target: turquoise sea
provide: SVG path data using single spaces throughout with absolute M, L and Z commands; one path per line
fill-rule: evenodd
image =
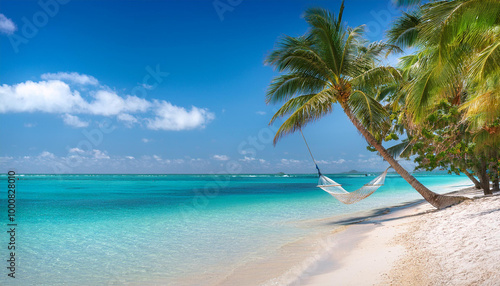
M 395 174 L 389 174 L 385 185 L 367 199 L 352 205 L 343 205 L 316 186 L 318 176 L 312 175 L 68 175 L 18 175 L 16 199 L 16 279 L 7 276 L 8 240 L 6 191 L 0 198 L 3 225 L 0 240 L 0 257 L 3 262 L 0 285 L 144 285 L 150 283 L 161 285 L 180 285 L 188 277 L 225 275 L 239 265 L 264 257 L 285 244 L 332 226 L 322 223 L 322 219 L 400 204 L 421 198 L 405 181 Z M 452 188 L 471 186 L 466 177 L 446 175 L 415 175 L 423 184 L 440 193 L 448 192 Z M 350 191 L 357 189 L 379 174 L 357 175 L 333 175 L 329 176 Z M 4 174 L 0 179 L 6 183 L 8 178 Z

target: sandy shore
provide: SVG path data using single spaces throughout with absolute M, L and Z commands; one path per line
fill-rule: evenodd
M 354 216 L 338 217 L 317 221 L 309 221 L 305 224 L 317 224 L 328 226 L 329 231 L 286 244 L 276 252 L 237 266 L 231 274 L 213 280 L 207 277 L 185 285 L 257 285 L 266 286 L 289 285 L 312 285 L 316 286 L 331 285 L 500 285 L 500 275 L 498 269 L 500 262 L 500 195 L 484 197 L 481 192 L 473 188 L 469 188 L 454 192 L 472 199 L 461 204 L 442 210 L 437 210 L 423 200 L 402 206 L 359 213 Z
M 500 263 L 500 195 L 485 197 L 472 188 L 460 191 L 461 194 L 475 199 L 438 211 L 426 203 L 418 203 L 408 207 L 391 209 L 390 213 L 365 220 L 350 226 L 344 231 L 331 237 L 330 241 L 333 246 L 325 251 L 328 255 L 318 261 L 316 265 L 305 271 L 293 281 L 286 284 L 293 285 L 500 285 L 500 273 L 497 268 Z

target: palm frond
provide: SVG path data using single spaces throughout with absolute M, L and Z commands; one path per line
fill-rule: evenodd
M 417 42 L 419 33 L 419 26 L 421 23 L 421 14 L 418 10 L 411 13 L 405 13 L 394 22 L 391 28 L 387 31 L 388 42 L 403 48 L 413 46 Z
M 306 11 L 304 17 L 310 26 L 311 27 L 309 33 L 314 40 L 315 46 L 319 52 L 320 57 L 324 60 L 327 65 L 336 75 L 340 75 L 340 68 L 342 51 L 344 50 L 346 32 L 342 25 L 337 25 L 337 20 L 335 15 L 324 9 L 320 8 L 312 8 L 307 10 Z
M 277 132 L 273 141 L 274 145 L 281 137 L 294 132 L 311 122 L 317 120 L 333 111 L 333 104 L 336 102 L 335 97 L 336 90 L 332 89 L 326 89 L 321 92 L 316 94 L 297 97 L 291 99 L 286 103 L 280 109 L 273 117 L 270 123 L 273 123 L 277 118 L 293 112 L 288 118 L 280 127 Z
M 368 87 L 378 86 L 393 83 L 401 79 L 401 75 L 399 71 L 393 67 L 387 66 L 378 66 L 380 67 L 375 67 L 366 71 L 351 79 L 350 83 L 351 83 L 353 87 L 357 87 L 359 89 L 364 89 Z
M 313 44 L 309 38 L 310 37 L 295 37 L 285 36 L 279 40 L 277 48 L 266 58 L 265 63 L 275 66 L 279 72 L 293 72 L 313 75 L 319 78 L 323 78 L 328 79 L 333 77 L 328 67 L 321 57 L 314 49 Z
M 435 85 L 433 77 L 435 70 L 430 70 L 424 74 L 412 80 L 407 88 L 407 92 L 411 95 L 406 97 L 407 101 L 406 103 L 411 115 L 414 120 L 420 120 L 428 109 L 430 105 L 433 98 L 431 91 Z
M 372 97 L 359 90 L 355 90 L 352 94 L 347 103 L 354 114 L 363 125 L 366 128 L 373 133 L 378 130 L 383 130 L 387 128 L 389 124 L 388 119 L 389 115 L 382 105 L 376 100 Z
M 482 80 L 486 79 L 490 75 L 496 73 L 500 73 L 500 36 L 499 41 L 488 46 L 484 50 L 477 54 L 477 56 L 473 59 L 472 70 L 472 74 L 475 75 L 478 79 Z
M 412 144 L 410 140 L 406 139 L 403 140 L 403 141 L 395 145 L 388 148 L 387 149 L 388 153 L 392 156 L 396 158 L 398 157 L 407 158 L 411 156 L 412 154 L 411 148 L 410 148 Z
M 460 107 L 460 110 L 465 111 L 464 120 L 470 121 L 471 128 L 477 130 L 489 125 L 496 124 L 500 124 L 500 75 L 493 77 L 486 81 L 484 85 L 479 86 L 478 90 L 474 92 L 469 100 Z
M 327 83 L 324 79 L 320 79 L 311 75 L 302 73 L 292 73 L 278 76 L 273 79 L 268 89 L 266 99 L 266 103 L 275 103 L 288 100 L 295 95 L 299 94 L 310 93 L 317 93 L 326 87 Z
M 398 6 L 409 6 L 416 5 L 422 2 L 422 0 L 393 0 L 394 3 Z
M 307 94 L 298 96 L 288 100 L 288 101 L 283 104 L 281 108 L 278 109 L 271 119 L 269 123 L 269 124 L 273 124 L 277 119 L 285 116 L 296 111 L 296 110 L 317 95 L 316 93 L 312 94 Z
M 353 29 L 348 29 L 347 33 L 348 35 L 343 48 L 340 65 L 339 70 L 341 74 L 351 74 L 353 69 L 354 64 L 357 64 L 357 62 L 353 61 L 353 57 L 359 56 L 359 48 L 363 45 L 359 45 L 361 38 L 362 34 L 364 31 L 364 25 L 357 27 Z

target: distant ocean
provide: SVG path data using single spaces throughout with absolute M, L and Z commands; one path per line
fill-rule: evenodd
M 318 176 L 312 175 L 123 175 L 20 175 L 17 184 L 16 218 L 18 225 L 16 229 L 16 279 L 7 277 L 7 192 L 0 196 L 0 216 L 3 220 L 0 238 L 1 285 L 120 285 L 130 283 L 138 285 L 155 282 L 159 285 L 178 285 L 184 279 L 199 275 L 225 275 L 237 266 L 256 258 L 265 256 L 287 243 L 333 226 L 320 223 L 322 219 L 395 205 L 422 198 L 397 174 L 389 174 L 385 185 L 367 199 L 352 205 L 343 205 L 316 186 Z M 452 188 L 471 186 L 468 178 L 460 176 L 424 174 L 416 176 L 425 185 L 439 193 L 449 192 Z M 377 175 L 336 174 L 330 176 L 350 191 L 357 189 Z M 6 183 L 8 178 L 4 174 L 0 179 Z

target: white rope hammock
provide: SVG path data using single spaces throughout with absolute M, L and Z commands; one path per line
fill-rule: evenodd
M 300 131 L 304 140 L 304 141 L 318 172 L 319 177 L 319 181 L 317 186 L 331 195 L 341 202 L 345 204 L 352 204 L 362 200 L 366 198 L 375 192 L 379 188 L 384 185 L 385 179 L 387 174 L 390 167 L 389 167 L 380 175 L 374 179 L 357 190 L 352 192 L 346 191 L 341 185 L 329 178 L 321 174 L 321 172 L 314 158 L 306 140 L 300 128 Z
M 383 173 L 371 181 L 355 191 L 351 192 L 346 191 L 341 185 L 329 178 L 321 174 L 319 178 L 318 186 L 317 186 L 331 195 L 341 202 L 345 204 L 350 204 L 355 203 L 369 196 L 375 192 L 379 188 L 384 184 L 387 173 L 389 169 L 388 167 Z

